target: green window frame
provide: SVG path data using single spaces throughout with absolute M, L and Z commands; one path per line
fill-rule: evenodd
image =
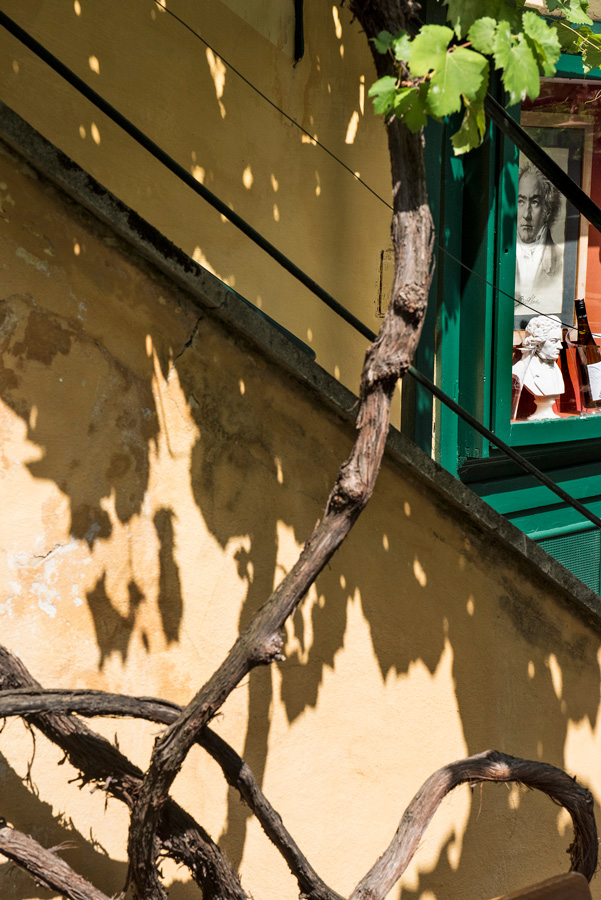
M 417 366 L 454 399 L 508 443 L 537 455 L 549 445 L 562 445 L 567 461 L 577 445 L 601 440 L 601 415 L 532 423 L 510 421 L 511 385 L 511 351 L 514 322 L 513 301 L 515 279 L 516 213 L 518 150 L 490 125 L 488 138 L 482 147 L 463 158 L 454 158 L 449 138 L 458 125 L 452 120 L 428 125 L 426 133 L 426 155 L 429 195 L 438 239 L 437 264 L 423 336 L 417 356 Z M 422 388 L 408 387 L 404 394 L 404 423 L 416 442 L 455 475 L 475 460 L 498 459 L 499 453 L 447 408 L 425 394 Z M 584 79 L 582 63 L 579 57 L 563 55 L 557 67 L 557 77 Z M 601 76 L 587 76 L 592 81 L 601 81 Z M 513 108 L 513 114 L 519 118 L 519 107 Z M 601 23 L 596 23 L 595 31 L 601 32 Z
M 508 298 L 503 294 L 498 294 L 495 306 L 495 322 L 494 329 L 499 349 L 494 358 L 493 378 L 494 392 L 492 430 L 508 443 L 515 446 L 528 446 L 553 443 L 564 443 L 601 438 L 601 416 L 567 418 L 553 421 L 533 423 L 524 422 L 510 423 L 511 383 L 511 367 L 504 349 L 510 346 L 513 329 L 513 308 Z M 509 140 L 504 139 L 502 166 L 499 182 L 499 220 L 497 224 L 498 245 L 497 254 L 497 285 L 499 289 L 513 296 L 515 282 L 516 204 L 507 198 L 517 198 L 518 170 L 518 150 Z M 584 79 L 584 71 L 579 57 L 562 55 L 555 74 L 559 77 Z M 588 75 L 590 81 L 601 81 L 601 75 Z M 594 30 L 601 33 L 601 24 L 597 23 Z M 519 108 L 514 108 L 514 115 L 519 118 Z

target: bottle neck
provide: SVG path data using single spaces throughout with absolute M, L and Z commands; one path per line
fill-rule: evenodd
M 577 320 L 578 332 L 578 343 L 592 343 L 594 342 L 588 321 L 585 304 L 583 300 L 577 300 L 575 302 L 575 308 Z

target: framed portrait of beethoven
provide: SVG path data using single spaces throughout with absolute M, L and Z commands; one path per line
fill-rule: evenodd
M 574 297 L 583 296 L 586 277 L 588 225 L 550 182 L 524 155 L 520 152 L 517 201 L 514 329 L 521 332 L 534 315 L 556 315 L 567 325 L 574 321 Z M 582 116 L 532 111 L 522 113 L 522 127 L 536 142 L 586 193 L 590 193 L 592 146 L 592 124 Z

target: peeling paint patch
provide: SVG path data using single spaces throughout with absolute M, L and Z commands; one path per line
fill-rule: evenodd
M 5 616 L 9 618 L 13 618 L 14 614 L 13 605 L 13 597 L 9 597 L 4 603 L 0 603 L 0 616 Z
M 31 253 L 24 248 L 24 247 L 19 246 L 15 252 L 18 257 L 24 260 L 27 264 L 32 266 L 38 270 L 44 272 L 44 274 L 49 275 L 49 270 L 47 264 Z
M 39 582 L 32 584 L 32 589 L 38 598 L 38 607 L 53 619 L 56 615 L 57 610 L 55 605 L 49 597 L 56 597 L 56 591 L 50 590 L 43 584 Z
M 7 562 L 8 566 L 12 571 L 20 569 L 20 568 L 28 565 L 30 558 L 29 554 L 24 551 L 13 551 L 15 552 L 7 551 Z

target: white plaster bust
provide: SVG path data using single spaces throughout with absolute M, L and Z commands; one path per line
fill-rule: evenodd
M 552 409 L 553 403 L 565 390 L 563 376 L 557 363 L 562 343 L 561 320 L 556 316 L 535 316 L 526 325 L 526 336 L 521 344 L 522 358 L 512 367 L 512 372 L 517 375 L 525 388 L 533 395 L 536 405 L 536 410 L 528 419 L 559 418 Z

